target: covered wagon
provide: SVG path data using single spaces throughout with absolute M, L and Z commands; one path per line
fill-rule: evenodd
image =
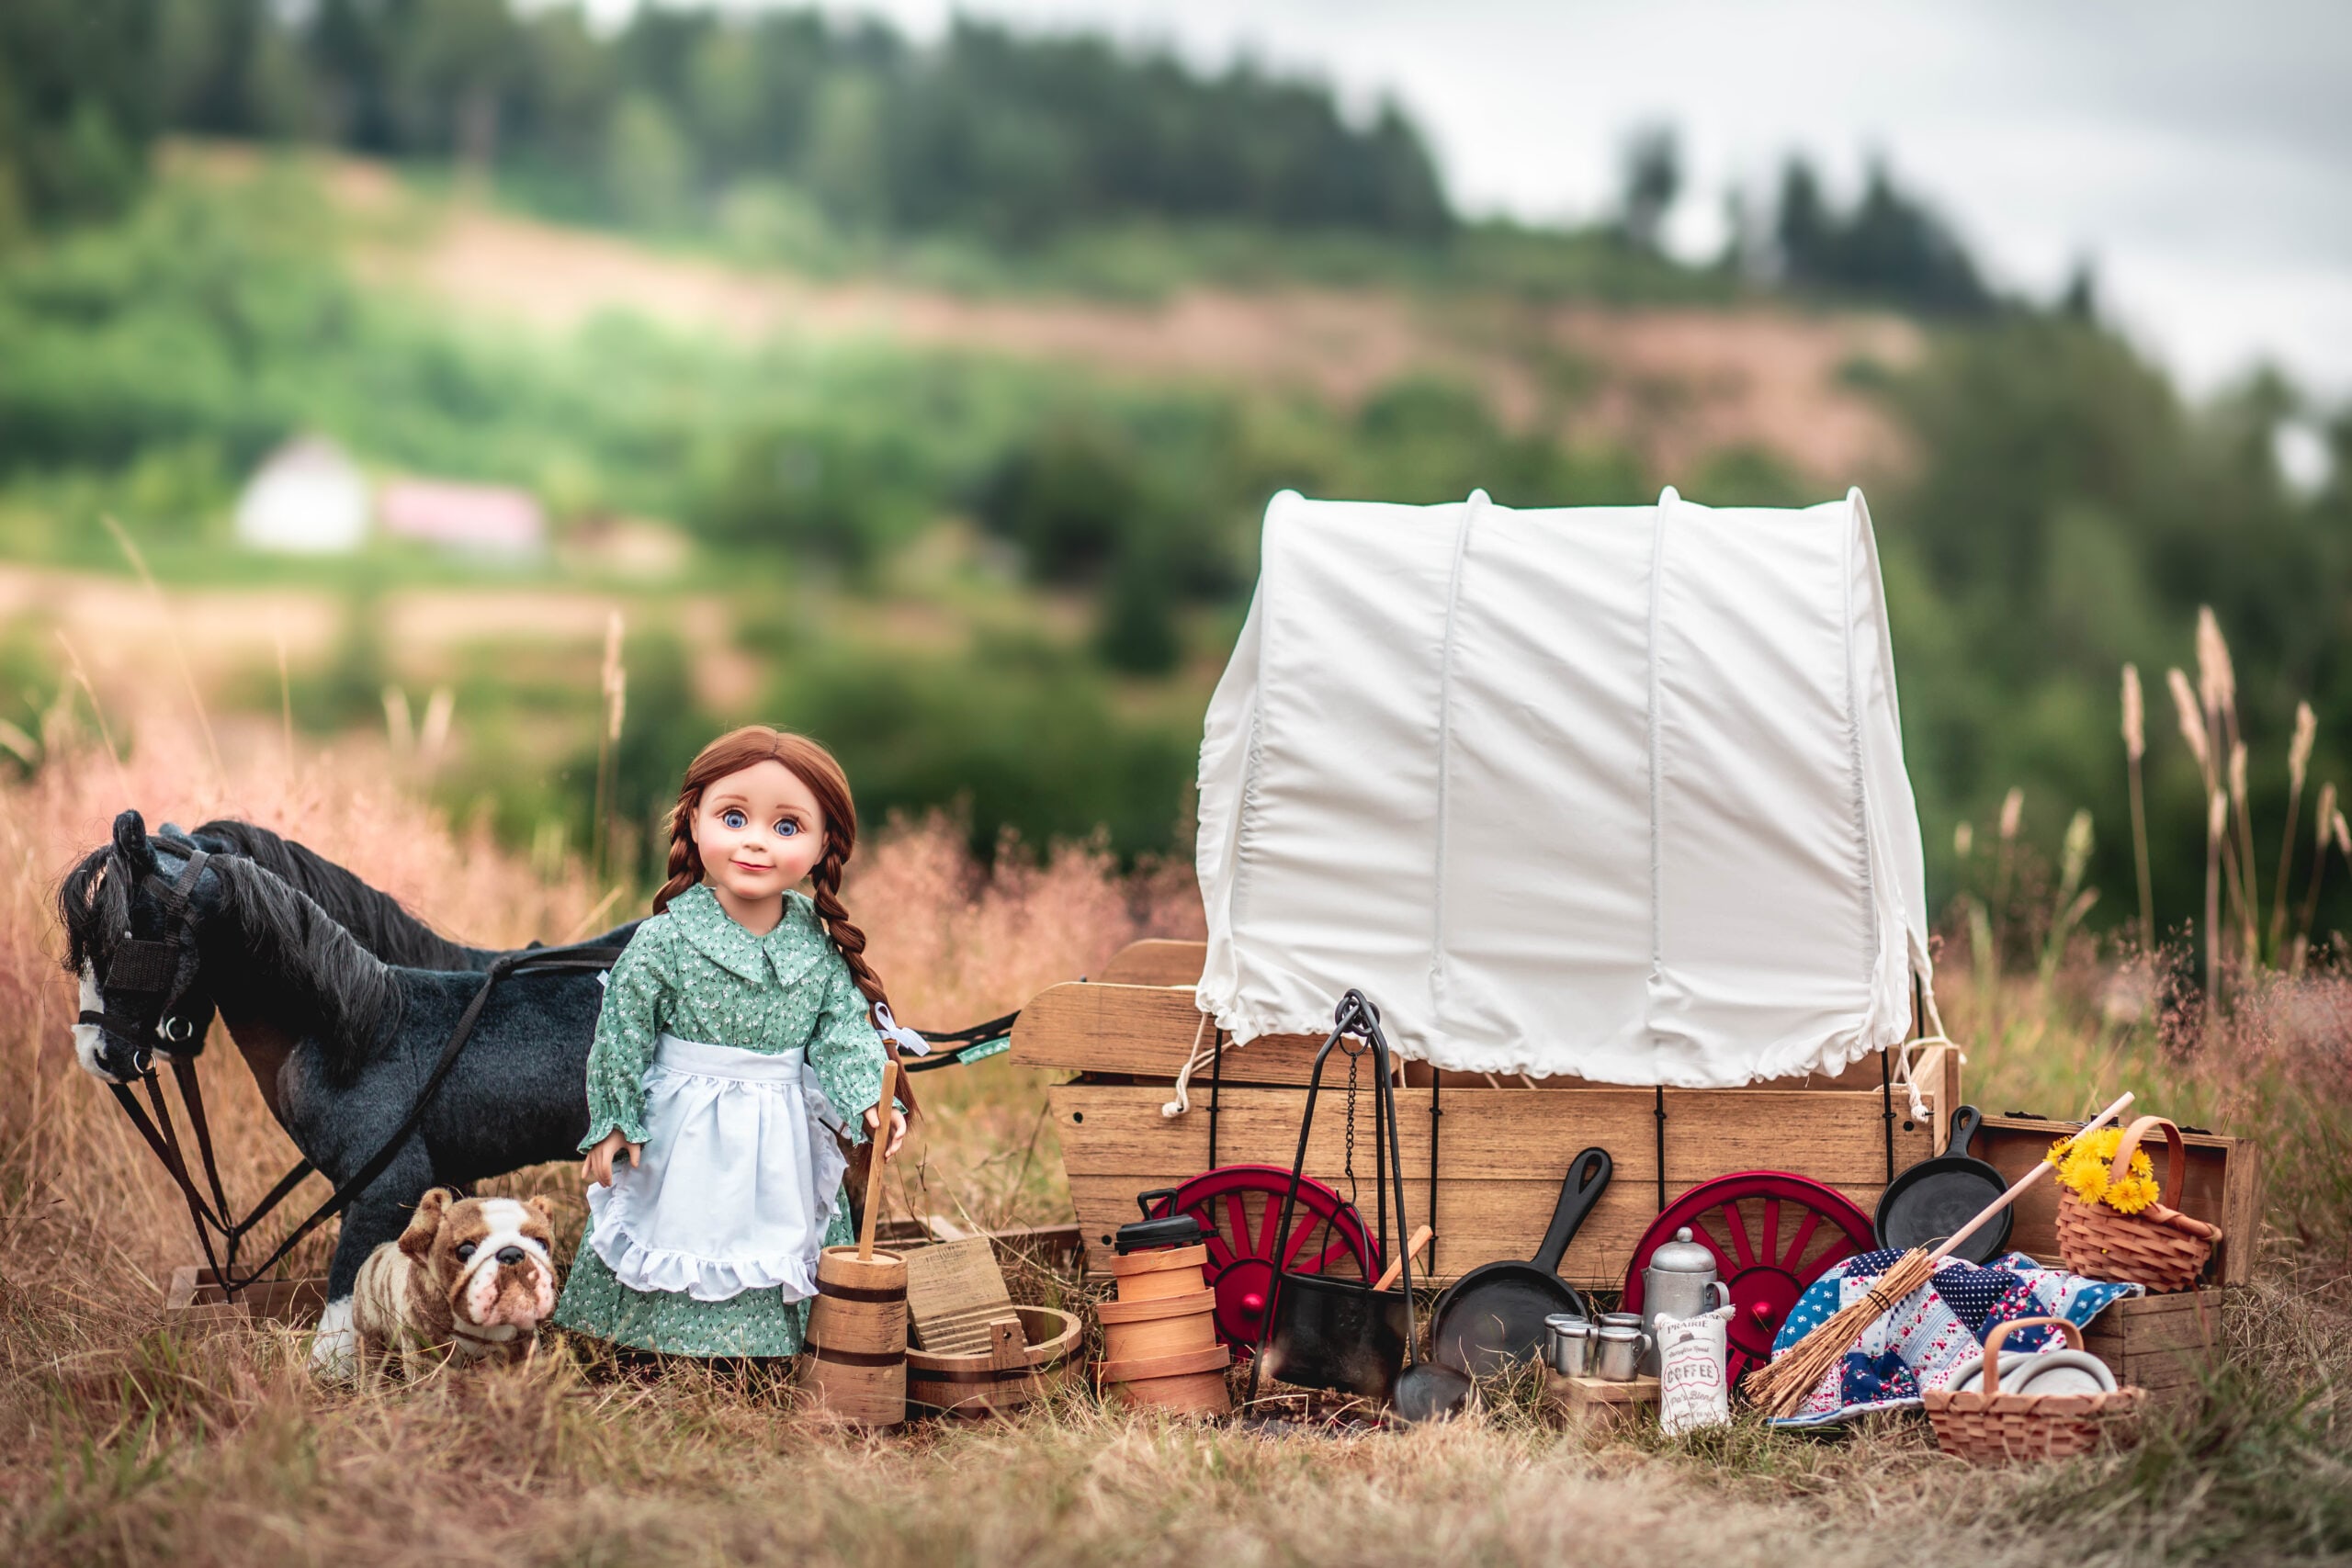
M 1801 1281 L 1869 1242 L 1854 1226 L 1898 1170 L 1933 1153 L 1958 1091 L 1959 1054 L 1918 1039 L 1929 968 L 1921 837 L 1903 758 L 1883 592 L 1862 496 L 1799 510 L 1707 509 L 1667 491 L 1654 506 L 1513 511 L 1485 497 L 1424 508 L 1276 496 L 1267 511 L 1257 593 L 1204 727 L 1197 854 L 1207 942 L 1139 942 L 1099 975 L 1039 994 L 1019 1018 L 1014 1059 L 1076 1074 L 1050 1095 L 1078 1218 L 1097 1267 L 1139 1199 L 1233 1167 L 1289 1171 L 1312 1057 L 1345 990 L 1364 991 L 1405 1064 L 1396 1099 L 1408 1213 L 1438 1233 L 1425 1269 L 1437 1280 L 1535 1252 L 1577 1151 L 1606 1147 L 1615 1176 L 1558 1269 L 1575 1286 L 1619 1288 L 1662 1223 L 1692 1224 L 1747 1285 L 1743 1337 L 1768 1341 Z M 1221 1314 L 1261 1310 L 1283 1181 L 1256 1178 L 1208 1189 Z M 1346 1117 L 1318 1115 L 1306 1169 L 1350 1198 Z M 1293 1243 L 1338 1270 L 1364 1266 L 1325 1228 Z M 1351 1162 L 1372 1213 L 1369 1154 Z M 1776 1172 L 1779 1185 L 1719 1179 Z

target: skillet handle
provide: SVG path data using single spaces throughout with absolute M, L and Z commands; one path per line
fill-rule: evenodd
M 1547 1274 L 1555 1275 L 1570 1241 L 1605 1191 L 1613 1172 L 1613 1161 L 1604 1147 L 1593 1146 L 1579 1153 L 1563 1184 L 1561 1196 L 1533 1263 Z
M 1969 1156 L 1973 1143 L 1983 1125 L 1983 1116 L 1976 1106 L 1964 1103 L 1954 1111 L 1945 1154 Z

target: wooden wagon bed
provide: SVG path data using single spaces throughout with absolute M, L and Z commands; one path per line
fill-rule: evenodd
M 1941 1051 L 1924 1087 L 1932 1115 L 1916 1122 L 1883 1055 L 1867 1057 L 1837 1077 L 1783 1080 L 1737 1089 L 1660 1090 L 1556 1079 L 1527 1081 L 1448 1072 L 1432 1087 L 1429 1068 L 1411 1063 L 1396 1097 L 1408 1218 L 1438 1232 L 1430 1273 L 1442 1282 L 1491 1259 L 1529 1258 L 1535 1252 L 1573 1157 L 1587 1145 L 1606 1147 L 1615 1163 L 1612 1184 L 1571 1246 L 1560 1274 L 1577 1287 L 1619 1287 L 1637 1242 L 1663 1204 L 1724 1173 L 1755 1169 L 1789 1170 L 1837 1189 L 1868 1214 L 1892 1174 L 1939 1150 L 1942 1126 L 1960 1097 L 1958 1053 Z M 1171 1119 L 1161 1114 L 1201 1026 L 1192 992 L 1205 953 L 1202 944 L 1152 940 L 1125 949 L 1097 979 L 1053 987 L 1028 1003 L 1012 1035 L 1013 1061 L 1080 1075 L 1048 1092 L 1091 1269 L 1105 1269 L 1113 1230 L 1136 1215 L 1136 1193 L 1178 1185 L 1216 1164 L 1291 1165 L 1317 1038 L 1267 1037 L 1221 1054 L 1212 1111 L 1212 1070 L 1204 1063 L 1193 1075 L 1190 1111 Z M 1307 1174 L 1341 1187 L 1344 1071 L 1334 1062 L 1308 1153 Z M 1359 1111 L 1360 1207 L 1372 1211 L 1370 1095 Z M 1432 1095 L 1439 1102 L 1437 1213 L 1429 1215 Z

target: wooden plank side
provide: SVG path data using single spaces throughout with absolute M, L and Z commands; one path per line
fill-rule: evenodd
M 1022 1066 L 1174 1081 L 1198 1042 L 1205 1049 L 1214 1037 L 1201 1034 L 1202 1020 L 1192 987 L 1070 981 L 1038 993 L 1024 1009 L 1012 1034 L 1012 1058 Z M 1222 1074 L 1227 1084 L 1304 1086 L 1308 1080 L 1322 1035 L 1280 1035 L 1224 1048 Z M 1883 1052 L 1858 1060 L 1840 1073 L 1781 1079 L 1738 1090 L 1684 1091 L 1716 1093 L 1807 1091 L 1881 1094 L 1889 1068 Z M 1494 1088 L 1577 1094 L 1621 1094 L 1627 1088 L 1566 1077 L 1526 1079 L 1447 1072 L 1442 1078 L 1446 1089 Z M 1406 1064 L 1408 1081 L 1425 1086 L 1429 1070 L 1419 1064 Z M 1343 1065 L 1336 1060 L 1327 1068 L 1326 1082 L 1344 1077 Z M 1898 1089 L 1891 1099 L 1899 1115 L 1908 1114 L 1905 1097 Z M 1193 1072 L 1197 1083 L 1210 1077 L 1205 1065 Z
M 1408 1227 L 1429 1222 L 1436 1232 L 1434 1281 L 1446 1282 L 1479 1264 L 1498 1259 L 1531 1258 L 1539 1246 L 1558 1200 L 1558 1181 L 1520 1180 L 1442 1180 L 1435 1221 L 1428 1215 L 1428 1183 L 1408 1180 L 1405 1193 Z M 1570 1246 L 1561 1269 L 1562 1277 L 1581 1289 L 1619 1290 L 1624 1282 L 1634 1247 L 1657 1215 L 1656 1188 L 1613 1181 Z M 1107 1272 L 1113 1232 L 1139 1214 L 1135 1197 L 1141 1191 L 1179 1186 L 1198 1171 L 1071 1177 L 1069 1181 L 1092 1272 Z M 1864 1186 L 1839 1190 L 1866 1214 L 1874 1207 L 1880 1189 Z M 1357 1184 L 1360 1206 L 1369 1225 L 1374 1190 L 1367 1173 Z M 1669 1184 L 1668 1201 L 1679 1198 L 1688 1186 Z
M 1040 992 L 1024 1008 L 1012 1033 L 1012 1060 L 1022 1066 L 1175 1080 L 1198 1041 L 1205 1051 L 1215 1033 L 1202 1034 L 1204 1016 L 1196 1008 L 1190 987 L 1153 987 L 1070 982 Z M 1248 1085 L 1305 1085 L 1321 1039 L 1274 1035 L 1224 1051 L 1222 1073 L 1227 1083 Z M 1204 1095 L 1211 1075 L 1206 1064 L 1194 1070 L 1195 1094 Z M 1326 1074 L 1344 1076 L 1336 1065 Z
M 1101 973 L 1088 977 L 1105 984 L 1149 987 L 1182 987 L 1189 989 L 1197 985 L 1205 963 L 1206 942 L 1159 939 L 1144 939 L 1128 944 L 1103 965 Z
M 1886 1124 L 1878 1094 L 1745 1089 L 1666 1092 L 1666 1175 L 1669 1183 L 1696 1183 L 1734 1170 L 1789 1169 L 1835 1186 L 1883 1187 L 1887 1176 Z M 1648 1090 L 1589 1091 L 1571 1096 L 1513 1090 L 1449 1090 L 1441 1093 L 1440 1179 L 1558 1179 L 1582 1148 L 1597 1145 L 1611 1151 L 1617 1184 L 1654 1184 L 1658 1174 L 1656 1097 Z M 1072 1177 L 1151 1170 L 1198 1172 L 1208 1166 L 1209 1112 L 1201 1095 L 1184 1117 L 1162 1117 L 1167 1092 L 1156 1086 L 1069 1085 L 1048 1090 L 1067 1169 Z M 1306 1098 L 1295 1089 L 1227 1089 L 1220 1100 L 1217 1156 L 1220 1163 L 1291 1164 Z M 1430 1090 L 1396 1090 L 1398 1149 L 1407 1179 L 1426 1178 L 1430 1168 Z M 1343 1092 L 1327 1091 L 1317 1109 L 1306 1168 L 1323 1180 L 1343 1168 L 1347 1122 Z M 1893 1166 L 1898 1171 L 1928 1154 L 1930 1129 L 1895 1122 Z M 1358 1105 L 1356 1169 L 1372 1169 L 1372 1118 L 1368 1085 Z
M 2218 1245 L 2207 1279 L 2217 1284 L 2243 1284 L 2251 1275 L 2259 1215 L 2258 1162 L 2246 1140 L 2212 1134 L 2185 1134 L 2186 1172 L 2181 1194 L 2165 1193 L 2165 1201 L 2188 1214 L 2222 1226 L 2225 1238 Z M 1976 1153 L 2013 1181 L 2041 1159 L 2054 1141 L 2079 1127 L 2079 1122 L 2016 1116 L 1991 1116 L 1976 1142 Z M 2060 1190 L 2053 1179 L 2043 1179 L 2018 1199 L 2010 1246 L 2049 1264 L 2061 1264 L 2055 1231 Z M 2164 1152 L 2160 1145 L 2149 1150 L 2162 1178 Z

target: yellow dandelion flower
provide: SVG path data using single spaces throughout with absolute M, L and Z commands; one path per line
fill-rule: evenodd
M 2101 1200 L 2120 1213 L 2130 1214 L 2141 1212 L 2155 1201 L 2158 1196 L 2158 1185 L 2152 1176 L 2144 1176 L 2135 1171 L 2120 1182 L 2111 1183 Z
M 2121 1128 L 2107 1128 L 2070 1145 L 2062 1139 L 2045 1157 L 2057 1166 L 2060 1183 L 2087 1202 L 2105 1202 L 2123 1213 L 2141 1212 L 2161 1196 L 2147 1150 L 2135 1148 L 2124 1180 L 2111 1183 L 2109 1170 L 2124 1134 Z

